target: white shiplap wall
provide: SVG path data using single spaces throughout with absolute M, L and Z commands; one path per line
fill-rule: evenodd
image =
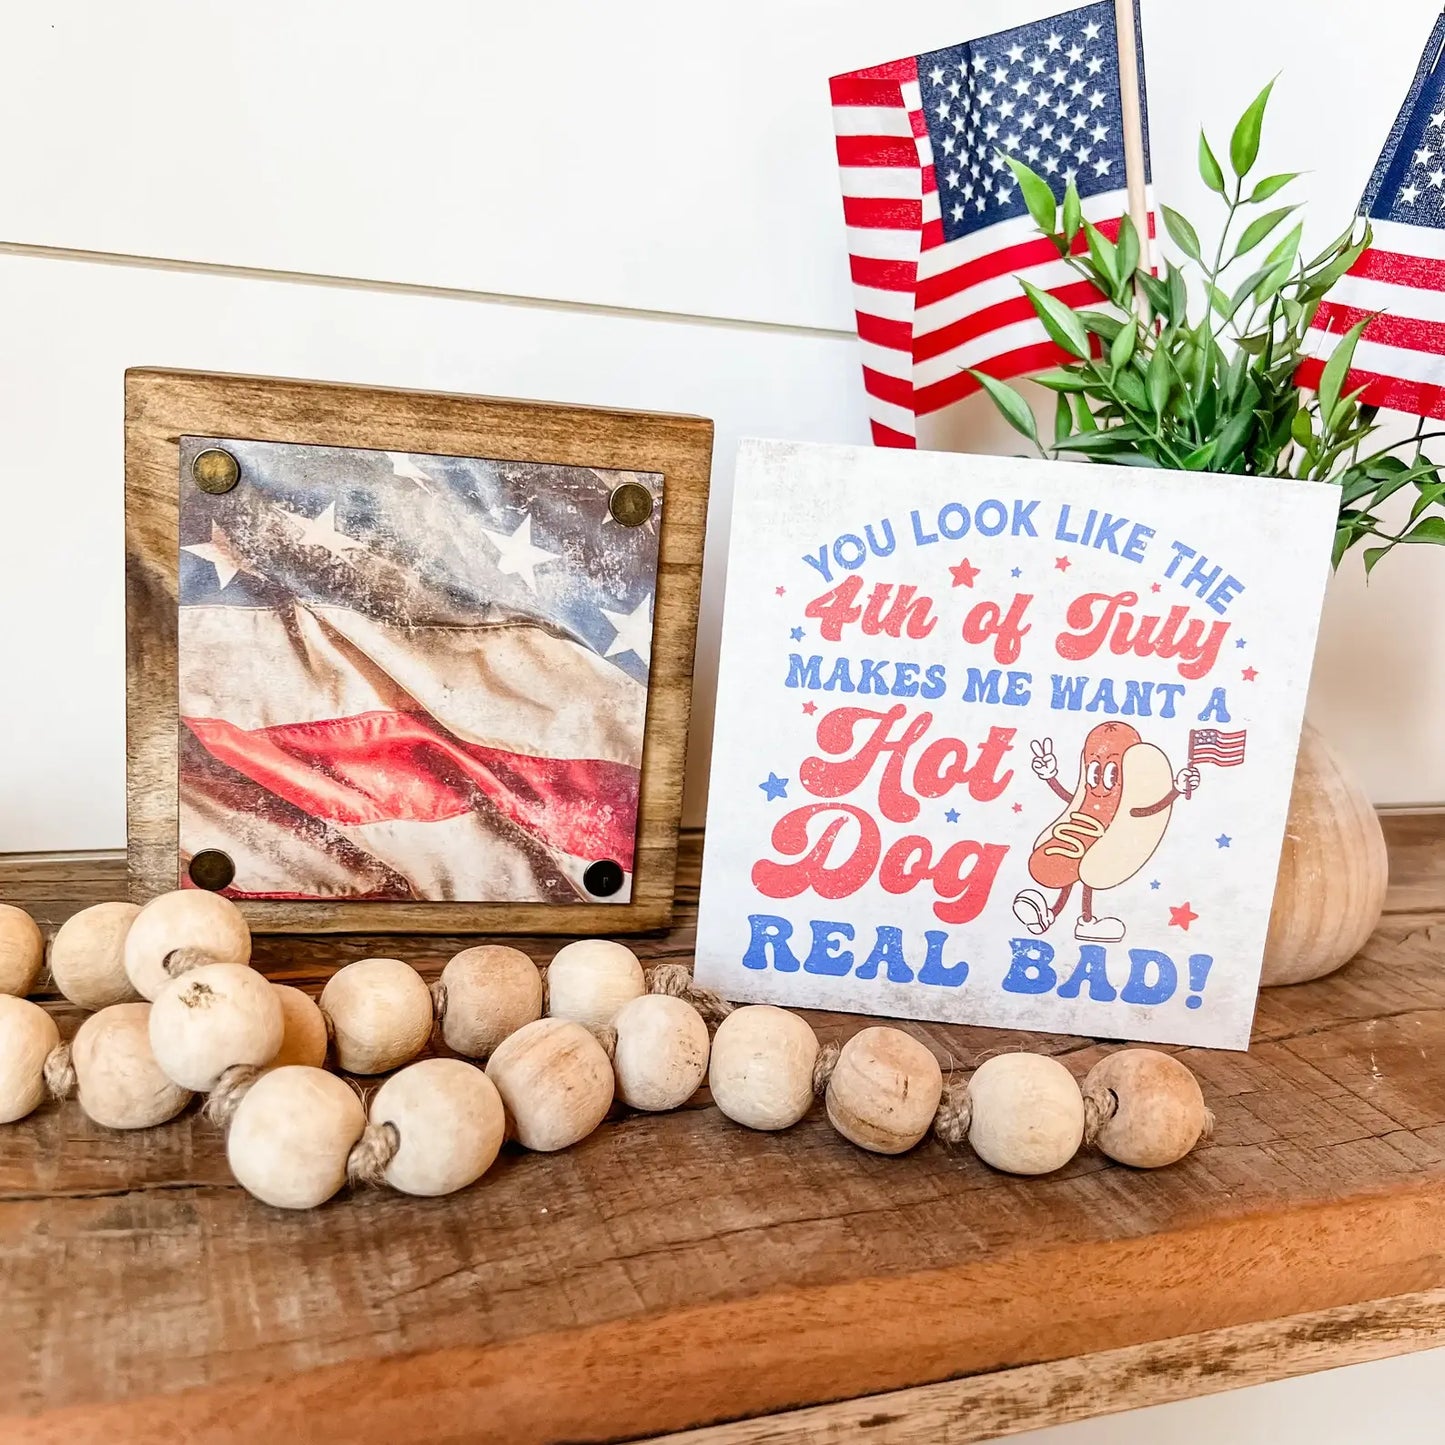
M 859 0 L 740 0 L 708 6 L 641 0 L 504 5 L 495 0 L 355 0 L 346 7 L 314 0 L 8 0 L 0 23 L 0 407 L 0 850 L 113 847 L 123 842 L 121 491 L 122 371 L 150 363 L 702 412 L 718 422 L 687 815 L 701 821 L 733 451 L 743 434 L 849 441 L 865 437 L 826 102 L 828 74 L 1050 13 L 1063 1 L 1001 0 L 881 6 Z M 1144 0 L 1156 186 L 1161 198 L 1201 218 L 1209 206 L 1192 168 L 1198 122 L 1219 136 L 1265 78 L 1283 70 L 1263 158 L 1268 169 L 1305 169 L 1313 240 L 1337 231 L 1351 211 L 1437 9 L 1434 0 L 1376 0 L 1367 25 L 1347 0 Z M 1431 623 L 1445 608 L 1445 569 L 1427 549 L 1394 558 L 1367 590 L 1354 563 L 1332 587 L 1311 709 L 1384 803 L 1445 802 L 1445 753 L 1436 742 L 1445 701 L 1445 658 Z M 1436 1439 L 1425 1392 L 1439 1355 L 1345 1372 L 1342 1398 L 1374 1401 L 1364 1424 L 1326 1402 L 1325 1382 L 1284 1385 L 1049 1434 L 1050 1443 L 1297 1439 L 1280 1410 L 1322 1444 L 1361 1438 Z M 949 443 L 978 451 L 1010 446 L 994 418 L 975 404 L 948 422 Z

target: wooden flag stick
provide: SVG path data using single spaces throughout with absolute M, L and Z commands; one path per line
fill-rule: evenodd
M 1143 123 L 1139 79 L 1139 54 L 1134 0 L 1115 0 L 1116 26 L 1118 43 L 1120 93 L 1129 214 L 1138 236 L 1145 269 L 1151 269 L 1152 259 L 1146 186 Z M 1137 298 L 1142 306 L 1143 300 L 1140 294 Z

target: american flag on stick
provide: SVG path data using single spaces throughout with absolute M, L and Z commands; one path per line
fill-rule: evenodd
M 1188 762 L 1191 766 L 1206 763 L 1222 767 L 1231 767 L 1241 765 L 1245 759 L 1247 731 L 1243 730 L 1225 732 L 1213 728 L 1191 730 L 1189 739 Z
M 1445 64 L 1445 14 L 1438 18 L 1404 103 L 1367 186 L 1358 214 L 1369 218 L 1374 240 L 1318 308 L 1311 333 L 1313 356 L 1302 364 L 1297 377 L 1302 386 L 1318 389 L 1326 361 L 1350 328 L 1373 316 L 1361 333 L 1343 391 L 1363 389 L 1362 402 L 1423 417 L 1445 418 Z
M 874 443 L 916 447 L 918 420 L 980 389 L 966 367 L 1005 379 L 1046 369 L 1067 358 L 1046 335 L 1018 281 L 1021 277 L 1079 309 L 1102 299 L 1037 231 L 1004 156 L 1014 156 L 1048 179 L 1059 201 L 1072 178 L 1081 196 L 1083 215 L 1113 240 L 1130 205 L 1126 139 L 1137 135 L 1135 223 L 1153 233 L 1152 203 L 1145 199 L 1148 165 L 1142 97 L 1142 47 L 1137 44 L 1135 0 L 1104 0 L 957 45 L 832 78 L 831 91 L 859 335 Z M 1135 56 L 1130 72 L 1120 72 L 1120 37 Z
M 202 850 L 224 851 L 236 868 L 230 896 L 532 902 L 629 901 L 636 829 L 663 486 L 660 475 L 449 456 L 183 437 L 179 555 L 180 865 Z M 228 450 L 238 460 L 241 483 L 223 495 L 206 495 L 190 482 L 190 462 L 203 447 Z M 610 516 L 609 499 L 619 485 L 643 486 L 655 500 L 651 521 L 623 527 Z M 621 869 L 621 887 L 604 898 L 586 884 L 588 868 L 602 861 Z

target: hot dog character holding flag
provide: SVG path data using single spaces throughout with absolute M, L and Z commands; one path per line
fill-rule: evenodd
M 1134 726 L 1110 721 L 1093 727 L 1084 741 L 1077 784 L 1072 792 L 1060 782 L 1051 738 L 1031 742 L 1033 772 L 1064 802 L 1064 811 L 1037 839 L 1028 864 L 1030 876 L 1043 889 L 1057 892 L 1051 901 L 1040 889 L 1026 888 L 1014 898 L 1013 913 L 1033 934 L 1043 934 L 1056 922 L 1078 884 L 1082 889 L 1080 912 L 1073 934 L 1078 941 L 1105 943 L 1122 941 L 1127 931 L 1121 918 L 1095 915 L 1095 893 L 1116 887 L 1135 875 L 1154 853 L 1166 832 L 1175 800 L 1189 796 L 1199 786 L 1200 772 L 1192 760 L 1175 774 L 1164 751 L 1142 740 Z

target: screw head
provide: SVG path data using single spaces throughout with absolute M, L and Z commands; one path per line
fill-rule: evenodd
M 218 849 L 204 849 L 193 855 L 188 870 L 189 879 L 199 888 L 209 891 L 222 891 L 233 881 L 236 872 L 234 862 L 227 853 Z
M 588 891 L 597 897 L 609 897 L 619 892 L 623 885 L 625 876 L 621 865 L 613 860 L 607 859 L 593 863 L 584 871 L 583 882 Z
M 653 515 L 655 504 L 651 490 L 639 482 L 626 482 L 615 488 L 609 496 L 609 511 L 614 520 L 624 527 L 637 527 L 647 522 Z
M 192 476 L 197 487 L 204 492 L 214 495 L 224 494 L 236 486 L 240 478 L 240 468 L 237 459 L 228 451 L 218 448 L 209 448 L 200 452 L 192 462 Z

